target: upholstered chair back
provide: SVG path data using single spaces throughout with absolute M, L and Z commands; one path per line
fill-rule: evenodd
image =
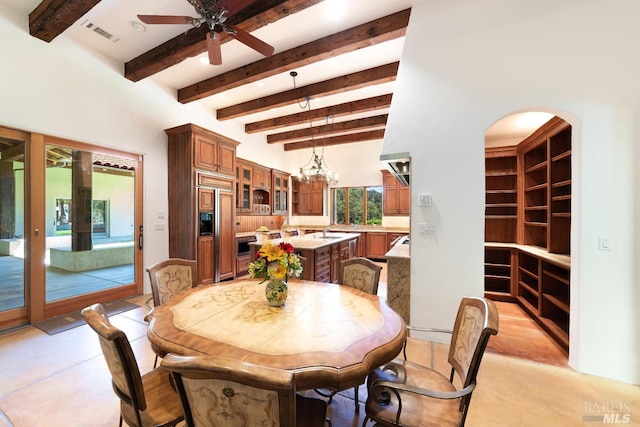
M 169 354 L 162 361 L 162 366 L 172 372 L 183 404 L 187 426 L 194 427 L 204 427 L 220 425 L 265 426 L 295 426 L 295 409 L 296 395 L 293 382 L 293 372 L 270 368 L 217 357 L 188 357 Z
M 125 334 L 110 323 L 102 305 L 95 304 L 84 309 L 82 314 L 88 324 L 98 335 L 103 354 L 112 378 L 114 389 L 120 398 L 125 400 L 142 411 L 146 409 L 145 395 L 138 366 L 129 342 Z
M 376 296 L 378 288 L 380 275 L 382 268 L 366 258 L 353 258 L 349 260 L 341 261 L 340 265 L 339 284 L 352 287 Z
M 171 258 L 155 264 L 147 270 L 149 274 L 153 296 L 154 306 L 160 305 L 164 303 L 174 296 L 197 285 L 197 272 L 196 261 L 176 258 Z

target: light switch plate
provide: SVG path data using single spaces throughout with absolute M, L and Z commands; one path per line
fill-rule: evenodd
M 608 236 L 599 236 L 598 239 L 598 249 L 602 251 L 609 251 L 612 249 L 612 245 L 611 238 Z
M 419 206 L 422 207 L 430 207 L 432 204 L 432 199 L 430 194 L 420 194 L 419 197 Z

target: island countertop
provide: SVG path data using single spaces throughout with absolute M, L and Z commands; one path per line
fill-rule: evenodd
M 386 259 L 392 258 L 410 259 L 410 251 L 409 238 L 410 237 L 406 236 L 399 239 L 398 241 L 385 255 Z
M 351 240 L 360 236 L 360 233 L 332 232 L 322 233 L 324 232 L 319 232 L 298 236 L 274 239 L 261 242 L 250 242 L 249 244 L 253 246 L 261 246 L 267 242 L 274 244 L 278 244 L 282 242 L 289 243 L 297 250 L 314 250 L 335 244 Z

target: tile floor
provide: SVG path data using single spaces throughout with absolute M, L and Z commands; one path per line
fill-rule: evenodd
M 70 426 L 113 427 L 118 425 L 119 403 L 111 388 L 109 375 L 94 332 L 86 325 L 62 333 L 50 336 L 31 326 L 0 335 L 0 427 Z M 640 426 L 640 387 L 575 372 L 564 364 L 542 363 L 502 354 L 490 349 L 485 355 L 478 378 L 478 387 L 472 400 L 467 421 L 468 426 L 508 427 L 571 426 L 589 427 L 602 424 L 586 417 L 603 415 L 593 412 L 605 404 L 621 403 L 623 412 L 628 409 L 630 419 L 626 425 Z M 146 337 L 145 308 L 141 307 L 112 317 L 112 323 L 125 331 L 131 342 L 142 372 L 152 369 L 154 357 Z M 361 426 L 364 410 L 358 415 L 354 413 L 353 393 L 351 389 L 337 395 L 329 407 L 329 415 L 335 427 Z M 430 345 L 410 338 L 410 355 L 417 355 L 416 361 L 426 363 L 430 358 Z M 444 360 L 435 367 L 445 371 L 445 345 L 435 345 L 437 360 Z M 146 296 L 140 296 L 130 301 L 143 305 Z M 361 386 L 361 400 L 365 393 Z

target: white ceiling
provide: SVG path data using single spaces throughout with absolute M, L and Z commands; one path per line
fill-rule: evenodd
M 162 43 L 190 29 L 190 25 L 143 25 L 146 31 L 137 31 L 134 26 L 141 24 L 136 14 L 179 15 L 197 16 L 191 5 L 185 0 L 103 0 L 60 36 L 71 38 L 90 49 L 123 64 Z M 323 2 L 256 30 L 252 34 L 272 45 L 278 53 L 317 39 L 408 8 L 421 0 L 324 0 Z M 400 60 L 404 38 L 375 45 L 296 69 L 298 73 L 295 84 L 302 86 Z M 149 77 L 176 90 L 262 59 L 260 54 L 235 40 L 222 45 L 223 64 L 216 67 L 200 61 L 206 54 L 191 58 Z M 287 72 L 197 101 L 214 110 L 293 88 L 292 78 Z M 313 109 L 393 92 L 393 82 L 311 100 Z M 525 136 L 541 124 L 536 122 L 528 128 L 522 129 L 522 117 L 495 124 L 487 135 L 487 139 L 503 139 L 512 137 L 515 132 Z M 300 106 L 296 104 L 235 119 L 243 124 L 278 116 L 300 112 Z M 42 0 L 1 0 L 28 15 Z M 118 38 L 117 42 L 113 43 L 82 25 L 87 20 Z M 339 118 L 339 121 L 363 117 L 370 113 Z

